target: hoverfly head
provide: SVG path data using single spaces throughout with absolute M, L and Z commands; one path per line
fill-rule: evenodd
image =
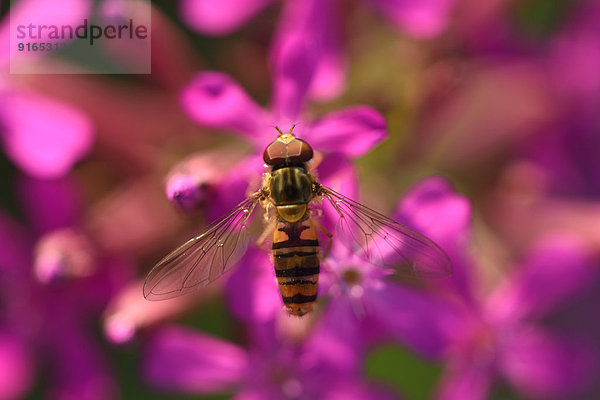
M 313 151 L 310 145 L 302 139 L 295 138 L 292 134 L 295 125 L 292 125 L 288 133 L 283 133 L 277 126 L 276 128 L 280 135 L 277 139 L 267 146 L 263 154 L 263 158 L 266 164 L 274 167 L 279 166 L 303 163 L 307 162 L 313 158 Z

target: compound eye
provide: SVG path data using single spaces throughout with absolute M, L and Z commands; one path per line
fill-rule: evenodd
M 273 166 L 285 162 L 287 155 L 287 145 L 280 141 L 277 140 L 268 145 L 263 154 L 263 158 L 266 164 Z
M 313 151 L 308 143 L 300 139 L 295 139 L 287 145 L 287 149 L 288 155 L 290 162 L 306 162 L 313 158 Z

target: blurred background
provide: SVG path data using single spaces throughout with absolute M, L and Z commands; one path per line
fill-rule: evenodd
M 105 74 L 102 66 L 86 64 L 86 57 L 67 49 L 56 57 L 41 61 L 62 67 L 68 66 L 74 73 L 9 74 L 9 19 L 13 13 L 58 13 L 63 6 L 76 22 L 87 16 L 91 9 L 107 7 L 104 18 L 123 18 L 134 2 L 70 0 L 64 4 L 43 0 L 2 1 L 0 78 L 0 399 L 226 399 L 227 398 L 346 398 L 343 391 L 319 396 L 289 389 L 266 397 L 223 360 L 186 359 L 187 368 L 168 354 L 179 354 L 165 330 L 171 325 L 234 346 L 237 352 L 265 358 L 270 352 L 250 344 L 263 325 L 286 325 L 291 321 L 261 309 L 261 300 L 246 304 L 260 315 L 250 318 L 236 307 L 234 283 L 222 280 L 190 296 L 167 302 L 147 303 L 142 297 L 142 281 L 157 260 L 243 198 L 264 148 L 275 137 L 271 125 L 299 121 L 299 136 L 336 112 L 358 104 L 385 118 L 387 128 L 331 123 L 329 130 L 341 129 L 340 150 L 326 148 L 324 157 L 348 163 L 349 181 L 356 182 L 360 201 L 388 215 L 404 215 L 402 220 L 438 242 L 452 258 L 456 273 L 447 281 L 422 289 L 409 288 L 434 310 L 418 323 L 412 314 L 386 314 L 389 321 L 408 327 L 362 335 L 351 380 L 365 382 L 354 398 L 406 398 L 406 399 L 599 399 L 598 250 L 600 249 L 600 1 L 580 0 L 385 0 L 267 1 L 210 0 L 151 1 L 151 74 Z M 104 49 L 116 65 L 135 65 L 140 60 L 134 48 L 118 45 Z M 324 286 L 317 322 L 334 312 L 334 282 Z M 286 56 L 289 44 L 298 37 L 319 43 L 318 50 Z M 276 117 L 282 98 L 299 100 L 301 113 Z M 253 134 L 239 120 L 259 115 L 267 133 Z M 426 350 L 408 339 L 412 328 L 437 343 Z M 345 150 L 344 141 L 364 132 L 364 150 Z M 181 374 L 164 381 L 157 377 L 164 370 L 181 368 Z M 303 74 L 304 53 L 315 70 L 307 79 Z M 272 269 L 265 254 L 251 255 Z M 278 296 L 263 308 L 280 308 Z M 313 385 L 306 373 L 302 384 Z

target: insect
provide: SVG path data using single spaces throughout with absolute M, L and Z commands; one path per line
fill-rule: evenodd
M 319 222 L 311 205 L 326 200 L 331 205 L 337 218 L 335 238 L 342 242 L 351 253 L 375 265 L 391 268 L 396 274 L 435 278 L 451 275 L 452 265 L 446 253 L 430 239 L 391 219 L 320 184 L 310 172 L 307 164 L 313 157 L 313 150 L 308 143 L 292 135 L 293 127 L 285 134 L 278 127 L 279 137 L 264 150 L 263 158 L 270 171 L 264 174 L 262 187 L 247 198 L 225 216 L 160 260 L 149 273 L 144 284 L 144 297 L 150 300 L 168 299 L 187 293 L 212 282 L 232 267 L 247 249 L 250 218 L 257 205 L 261 203 L 269 216 L 269 226 L 263 234 L 263 238 L 272 232 L 273 237 L 272 250 L 275 273 L 284 304 L 290 314 L 302 316 L 311 310 L 316 300 L 321 257 L 316 227 L 329 237 L 328 249 L 333 237 Z

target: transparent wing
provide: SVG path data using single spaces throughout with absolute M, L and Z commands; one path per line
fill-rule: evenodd
M 144 297 L 149 300 L 163 300 L 179 296 L 212 282 L 233 266 L 247 249 L 248 239 L 247 235 L 249 219 L 260 197 L 259 193 L 257 192 L 242 202 L 226 216 L 213 224 L 200 234 L 192 238 L 159 261 L 149 273 L 144 284 Z
M 393 268 L 397 273 L 427 278 L 442 278 L 452 275 L 452 264 L 447 254 L 435 243 L 423 235 L 361 204 L 342 195 L 327 187 L 321 186 L 318 193 L 327 198 L 339 216 L 336 226 L 334 241 L 344 243 L 352 253 L 373 264 Z

